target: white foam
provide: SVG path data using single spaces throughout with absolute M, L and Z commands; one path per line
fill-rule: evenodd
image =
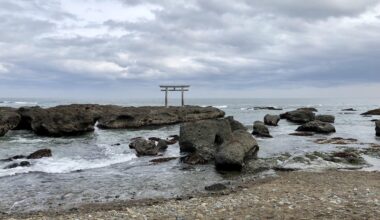
M 0 169 L 0 177 L 4 176 L 8 176 L 17 174 L 33 172 L 56 173 L 67 173 L 72 172 L 78 170 L 92 169 L 106 167 L 115 164 L 127 162 L 133 160 L 137 156 L 133 154 L 119 154 L 109 158 L 98 159 L 92 160 L 87 160 L 80 158 L 53 158 L 55 157 L 48 158 L 44 158 L 36 160 L 30 160 L 32 165 L 29 167 L 18 167 L 11 169 Z

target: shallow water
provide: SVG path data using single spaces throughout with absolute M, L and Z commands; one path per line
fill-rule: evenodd
M 203 191 L 205 186 L 218 182 L 226 182 L 235 181 L 237 177 L 226 177 L 214 171 L 213 165 L 197 166 L 193 169 L 189 170 L 176 160 L 165 163 L 154 165 L 148 161 L 156 157 L 136 157 L 134 151 L 128 148 L 130 138 L 141 136 L 146 137 L 158 137 L 165 138 L 170 135 L 179 134 L 179 125 L 149 130 L 103 130 L 97 129 L 93 132 L 79 137 L 61 138 L 38 137 L 28 131 L 11 131 L 5 136 L 0 138 L 0 159 L 22 154 L 28 154 L 42 148 L 51 148 L 54 157 L 35 160 L 30 160 L 33 166 L 24 168 L 1 169 L 10 163 L 0 162 L 0 211 L 5 212 L 18 212 L 44 209 L 49 208 L 70 208 L 80 203 L 101 202 L 146 198 L 163 197 L 174 197 Z M 227 115 L 231 115 L 251 129 L 253 122 L 257 120 L 262 120 L 265 114 L 278 114 L 301 107 L 315 107 L 319 110 L 318 114 L 333 114 L 336 118 L 335 125 L 337 132 L 328 137 L 357 138 L 361 143 L 380 143 L 380 139 L 375 137 L 375 130 L 374 123 L 369 120 L 380 117 L 362 117 L 360 113 L 379 107 L 380 99 L 342 100 L 314 99 L 310 100 L 296 99 L 198 99 L 188 99 L 189 104 L 205 106 L 213 105 L 225 111 Z M 314 151 L 336 151 L 339 146 L 327 144 L 321 145 L 312 142 L 316 139 L 327 136 L 319 135 L 311 137 L 300 137 L 287 135 L 296 129 L 297 125 L 281 120 L 278 127 L 269 127 L 273 139 L 257 138 L 260 146 L 259 157 L 274 157 L 287 152 L 295 156 Z M 18 107 L 25 105 L 33 106 L 37 104 L 45 107 L 82 101 L 58 100 L 22 100 L 0 99 L 0 105 Z M 161 100 L 133 100 L 126 102 L 117 100 L 112 102 L 96 101 L 92 103 L 142 106 L 140 105 L 159 105 Z M 322 162 L 307 166 L 303 164 L 298 166 L 304 169 L 320 169 L 338 165 Z M 179 145 L 172 145 L 164 153 L 164 157 L 180 156 Z M 251 110 L 255 106 L 271 106 L 283 108 L 283 111 Z M 368 163 L 373 163 L 373 167 L 366 170 L 380 170 L 378 159 L 367 157 Z M 340 110 L 353 107 L 359 111 L 345 113 Z M 365 145 L 351 144 L 350 147 L 368 147 Z

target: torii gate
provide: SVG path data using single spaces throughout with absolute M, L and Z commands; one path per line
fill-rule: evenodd
M 181 103 L 183 107 L 184 105 L 184 93 L 185 91 L 189 91 L 189 85 L 160 85 L 161 91 L 165 91 L 165 106 L 168 107 L 168 91 L 181 91 Z

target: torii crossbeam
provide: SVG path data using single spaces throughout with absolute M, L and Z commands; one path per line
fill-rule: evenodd
M 189 90 L 190 85 L 160 85 L 161 91 L 164 91 L 165 93 L 165 106 L 168 107 L 168 92 L 171 91 L 180 91 L 181 93 L 181 103 L 183 107 L 185 105 L 184 100 L 184 92 Z

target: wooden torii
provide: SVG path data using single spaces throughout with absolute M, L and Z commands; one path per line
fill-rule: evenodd
M 181 91 L 181 103 L 183 107 L 184 105 L 184 93 L 185 91 L 189 91 L 189 85 L 160 85 L 161 91 L 164 91 L 165 93 L 165 106 L 168 107 L 168 92 L 171 91 Z

